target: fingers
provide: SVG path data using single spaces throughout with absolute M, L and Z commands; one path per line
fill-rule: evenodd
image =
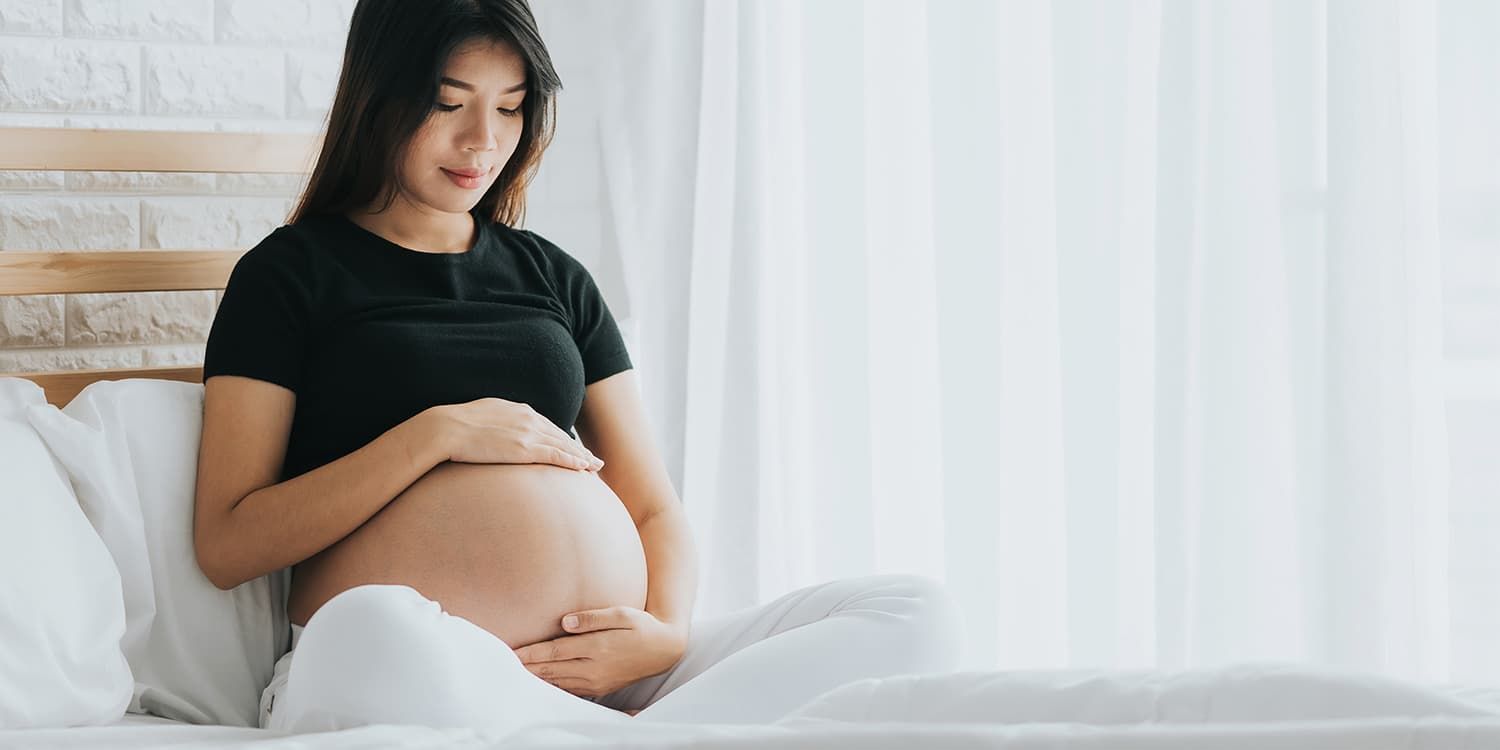
M 602 464 L 581 442 L 568 433 L 559 428 L 556 424 L 549 419 L 538 415 L 538 419 L 542 424 L 547 434 L 554 439 L 554 444 L 581 459 L 590 465 L 597 463 Z
M 553 641 L 548 641 L 513 649 L 517 657 L 523 664 L 556 660 L 558 651 Z
M 592 471 L 602 467 L 603 462 L 586 449 L 578 445 L 565 445 L 552 445 L 555 458 L 554 463 L 567 467 L 583 471 Z
M 549 433 L 546 438 L 551 448 L 555 450 L 554 462 L 560 465 L 576 468 L 580 470 L 596 470 L 603 466 L 603 462 L 579 442 L 569 437 L 564 433 L 553 435 Z
M 523 429 L 522 439 L 531 443 L 533 462 L 545 462 L 578 470 L 595 471 L 603 467 L 604 462 L 596 457 L 581 442 L 565 431 L 549 418 L 542 415 L 525 402 L 516 402 L 490 397 L 478 400 L 502 405 L 511 420 L 515 419 L 515 410 L 520 409 L 525 413 L 522 419 L 527 429 Z
M 519 408 L 524 414 L 525 427 L 523 440 L 529 438 L 534 454 L 534 462 L 544 462 L 581 470 L 591 470 L 603 464 L 578 441 L 549 418 L 541 414 L 527 402 L 515 402 L 492 398 L 488 399 L 504 405 L 506 410 L 512 413 Z
M 637 614 L 640 610 L 629 607 L 617 605 L 600 609 L 590 610 L 575 613 L 577 623 L 566 628 L 572 632 L 583 632 L 610 629 L 626 629 L 638 626 Z
M 556 684 L 572 681 L 582 681 L 584 677 L 583 673 L 586 668 L 587 659 L 573 659 L 569 660 L 540 662 L 525 665 L 526 668 L 539 678 L 545 679 Z
M 565 636 L 561 638 L 531 644 L 514 650 L 519 660 L 525 663 L 532 663 L 580 660 L 587 658 L 573 643 L 577 638 L 576 636 Z

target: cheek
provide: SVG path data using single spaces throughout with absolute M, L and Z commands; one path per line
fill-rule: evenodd
M 421 180 L 434 163 L 431 151 L 432 135 L 430 127 L 425 124 L 413 137 L 400 164 L 400 175 L 404 181 Z
M 434 130 L 429 130 L 425 136 L 414 141 L 412 150 L 408 154 L 407 163 L 414 168 L 423 168 L 437 163 L 438 153 L 442 150 L 435 145 L 441 141 L 436 136 L 441 135 Z
M 497 136 L 497 148 L 499 152 L 499 157 L 496 172 L 500 172 L 499 167 L 506 165 L 515 157 L 523 131 L 521 127 L 517 125 L 508 127 Z
M 520 118 L 516 118 L 514 122 L 508 125 L 503 143 L 513 148 L 517 145 L 524 131 L 524 121 Z
M 400 166 L 398 173 L 398 179 L 402 188 L 409 192 L 430 179 L 430 175 L 427 174 L 428 170 L 414 152 Z

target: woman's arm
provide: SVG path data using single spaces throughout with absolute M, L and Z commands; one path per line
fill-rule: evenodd
M 295 399 L 291 391 L 273 384 L 236 376 L 214 376 L 207 380 L 193 524 L 196 559 L 206 578 L 225 591 L 250 580 L 303 561 L 347 536 L 433 467 L 450 457 L 429 410 L 402 422 L 358 450 L 318 468 L 282 482 L 274 481 L 284 456 Z
M 645 609 L 660 620 L 679 626 L 685 636 L 696 593 L 697 579 L 696 551 L 687 519 L 650 433 L 633 368 L 589 384 L 575 427 L 581 441 L 605 463 L 598 474 L 626 506 L 642 540 L 648 568 L 648 595 Z
M 645 610 L 664 622 L 679 627 L 684 638 L 688 633 L 697 584 L 697 565 L 695 549 L 686 515 L 679 503 L 652 514 L 637 526 L 646 556 L 648 573 L 648 594 Z

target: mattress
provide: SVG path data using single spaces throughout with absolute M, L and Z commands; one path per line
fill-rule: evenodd
M 641 720 L 607 724 L 537 723 L 509 733 L 383 724 L 316 734 L 289 734 L 254 728 L 192 725 L 151 716 L 129 715 L 109 726 L 0 732 L 0 747 L 9 748 L 275 748 L 591 748 L 976 748 L 1268 750 L 1419 750 L 1500 748 L 1500 689 L 1476 686 L 1436 687 L 1286 664 L 1246 664 L 1221 668 L 1183 671 L 1062 670 L 961 672 L 864 680 L 832 690 L 775 723 L 761 725 L 664 723 Z

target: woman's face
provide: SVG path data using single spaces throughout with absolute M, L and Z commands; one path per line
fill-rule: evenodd
M 457 49 L 445 66 L 437 104 L 413 138 L 398 173 L 405 199 L 443 212 L 468 212 L 490 188 L 514 152 L 522 132 L 524 118 L 521 109 L 525 93 L 526 68 L 523 60 L 509 44 L 477 40 Z

